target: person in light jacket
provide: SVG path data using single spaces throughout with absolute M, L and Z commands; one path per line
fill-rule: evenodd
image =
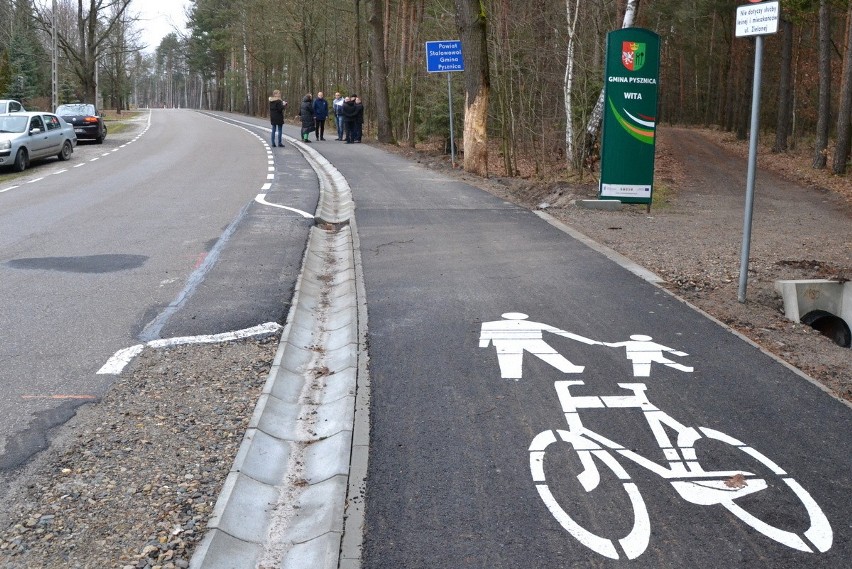
M 344 120 L 342 112 L 342 108 L 345 98 L 338 92 L 336 91 L 332 106 L 335 117 L 336 126 L 338 135 L 336 140 L 341 141 L 343 140 L 344 126 Z

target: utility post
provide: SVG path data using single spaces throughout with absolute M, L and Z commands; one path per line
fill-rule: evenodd
M 57 0 L 52 0 L 52 12 L 51 16 L 52 28 L 51 32 L 52 50 L 51 74 L 52 88 L 51 109 L 54 113 L 58 106 L 58 57 L 59 59 L 58 46 L 57 15 Z

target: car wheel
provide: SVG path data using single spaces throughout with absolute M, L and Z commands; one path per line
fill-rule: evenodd
M 96 143 L 98 144 L 102 144 L 104 141 L 104 134 L 100 134 L 95 140 Z
M 14 171 L 19 172 L 23 172 L 27 168 L 29 161 L 27 152 L 25 148 L 20 148 L 17 153 L 15 159 L 13 166 Z
M 57 156 L 60 161 L 64 161 L 68 160 L 73 152 L 73 148 L 71 142 L 66 139 L 63 144 L 60 152 Z

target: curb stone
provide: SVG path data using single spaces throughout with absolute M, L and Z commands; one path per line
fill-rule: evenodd
M 368 434 L 366 380 L 366 360 L 360 354 L 366 332 L 366 313 L 358 250 L 352 215 L 354 206 L 348 184 L 341 174 L 316 151 L 296 145 L 317 173 L 321 191 L 316 224 L 311 229 L 287 322 L 267 381 L 208 524 L 208 531 L 191 560 L 190 569 L 234 569 L 262 567 L 335 569 L 346 556 L 347 567 L 359 567 L 363 506 L 352 507 L 352 495 L 363 492 Z M 353 438 L 358 446 L 353 455 Z M 350 462 L 357 467 L 351 473 Z

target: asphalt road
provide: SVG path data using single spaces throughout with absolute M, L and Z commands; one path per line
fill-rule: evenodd
M 369 569 L 611 567 L 846 567 L 852 555 L 848 514 L 852 467 L 850 408 L 728 330 L 530 212 L 504 202 L 473 187 L 367 145 L 344 145 L 329 138 L 313 145 L 344 174 L 353 192 L 368 306 L 371 395 L 371 436 L 362 567 Z M 258 140 L 240 127 L 264 121 L 226 116 L 235 126 L 194 112 L 164 114 L 136 144 L 103 159 L 103 178 L 70 192 L 56 182 L 73 170 L 0 195 L 0 285 L 4 300 L 0 354 L 4 431 L 11 413 L 21 412 L 31 426 L 38 412 L 56 414 L 62 404 L 25 395 L 97 395 L 109 383 L 93 373 L 110 354 L 144 336 L 210 333 L 276 319 L 261 299 L 241 306 L 238 297 L 287 296 L 310 222 L 251 202 L 266 179 L 266 156 Z M 309 211 L 316 200 L 316 179 L 289 147 L 274 162 L 276 183 L 267 199 Z M 219 258 L 198 286 L 193 276 L 211 254 Z M 267 262 L 267 273 L 252 279 L 250 271 Z M 195 291 L 184 303 L 174 303 L 189 287 Z M 232 244 L 216 247 L 224 234 Z
M 848 514 L 852 466 L 850 409 L 740 337 L 534 215 L 461 182 L 368 146 L 336 145 L 319 147 L 346 177 L 353 191 L 368 305 L 371 388 L 371 434 L 363 568 L 384 568 L 719 567 L 846 567 L 852 555 Z M 597 434 L 579 437 L 580 424 Z M 645 378 L 642 361 L 651 361 Z
M 227 332 L 285 318 L 311 222 L 293 212 L 255 202 L 256 195 L 264 192 L 267 201 L 313 212 L 318 198 L 318 185 L 305 161 L 291 147 L 266 155 L 264 129 L 249 129 L 192 111 L 158 110 L 130 133 L 111 134 L 103 145 L 81 143 L 69 163 L 51 161 L 34 164 L 24 177 L 0 173 L 0 413 L 0 468 L 13 468 L 46 444 L 46 430 L 67 420 L 77 405 L 99 399 L 115 377 L 96 373 L 116 351 L 150 339 Z

